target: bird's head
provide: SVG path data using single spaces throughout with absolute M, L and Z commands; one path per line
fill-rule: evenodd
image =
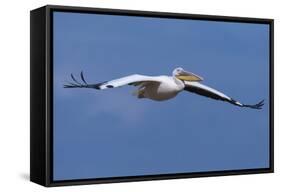
M 184 70 L 183 68 L 179 67 L 173 70 L 173 76 L 178 79 L 180 80 L 187 81 L 202 81 L 203 79 L 203 78 L 195 74 Z

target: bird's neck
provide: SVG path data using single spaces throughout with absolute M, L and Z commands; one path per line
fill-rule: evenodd
M 173 77 L 173 78 L 175 82 L 179 88 L 180 90 L 184 89 L 185 85 L 183 81 L 181 80 L 180 80 L 174 76 Z

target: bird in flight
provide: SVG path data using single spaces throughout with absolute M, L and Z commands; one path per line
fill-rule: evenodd
M 159 76 L 150 76 L 135 74 L 123 77 L 118 79 L 107 81 L 101 83 L 91 84 L 87 83 L 82 72 L 80 74 L 81 81 L 78 81 L 71 73 L 72 82 L 68 84 L 64 85 L 64 88 L 91 88 L 99 90 L 109 89 L 123 86 L 130 85 L 136 86 L 139 88 L 133 93 L 139 98 L 145 98 L 157 101 L 162 101 L 167 100 L 173 98 L 182 91 L 186 91 L 214 99 L 224 101 L 239 107 L 243 107 L 255 109 L 261 109 L 264 104 L 264 100 L 263 100 L 256 104 L 250 105 L 241 103 L 228 96 L 221 92 L 200 83 L 203 79 L 203 78 L 191 72 L 186 71 L 182 68 L 177 68 L 173 70 L 172 76 L 167 76 L 163 75 Z

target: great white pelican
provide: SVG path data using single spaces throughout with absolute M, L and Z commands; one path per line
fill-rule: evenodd
M 163 75 L 159 76 L 150 76 L 135 74 L 123 77 L 118 79 L 107 81 L 101 83 L 91 84 L 87 83 L 84 77 L 83 72 L 80 73 L 81 83 L 71 74 L 72 81 L 74 82 L 64 85 L 64 88 L 91 88 L 99 90 L 109 89 L 119 87 L 126 85 L 131 85 L 139 87 L 134 93 L 138 98 L 145 98 L 157 101 L 162 101 L 167 100 L 173 98 L 182 91 L 187 91 L 204 96 L 214 99 L 224 101 L 229 103 L 240 107 L 244 107 L 256 109 L 261 109 L 264 104 L 264 100 L 252 105 L 244 104 L 239 102 L 221 92 L 200 83 L 204 79 L 201 77 L 193 73 L 186 71 L 181 68 L 177 68 L 173 70 L 172 76 L 167 76 Z

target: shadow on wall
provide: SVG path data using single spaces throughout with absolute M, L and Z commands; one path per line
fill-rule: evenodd
M 24 180 L 28 180 L 29 182 L 30 178 L 30 177 L 28 173 L 21 173 L 20 172 L 19 177 Z

